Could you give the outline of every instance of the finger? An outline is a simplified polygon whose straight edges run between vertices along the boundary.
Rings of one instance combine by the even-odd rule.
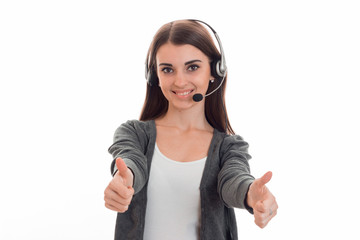
[[[129,196],[131,197],[125,198],[124,198],[119,195],[115,192],[109,189],[108,188],[105,192],[104,197],[105,202],[110,203],[114,203],[114,204],[111,204],[115,206],[115,203],[120,205],[125,205],[123,206],[130,205],[132,199],[132,195]]]
[[[271,220],[273,218],[277,215],[278,205],[275,198],[274,196],[270,197],[264,201],[260,201],[255,205],[254,210],[254,214],[255,222],[260,228],[264,228]]]
[[[122,213],[126,212],[128,210],[129,206],[119,206],[115,205],[115,206],[109,203],[105,203],[105,207],[111,210]]]
[[[276,201],[264,201],[262,202],[260,201],[256,203],[253,209],[254,209],[254,212],[256,212],[260,214],[264,214],[264,216],[272,215],[277,211],[278,207]]]
[[[109,206],[113,206],[112,207],[117,209],[123,211],[128,208],[131,202],[130,200],[124,201],[124,203],[120,203],[112,199],[107,199],[106,197],[105,202],[105,204]]]
[[[275,201],[270,208],[273,214],[271,214],[273,218],[277,213],[278,207],[278,206],[277,202]]]
[[[131,187],[126,186],[122,183],[124,182],[111,181],[109,185],[109,188],[121,197],[123,198],[127,198],[131,197],[134,193],[134,189]],[[120,177],[119,178],[120,180]]]
[[[277,215],[277,204],[276,204],[271,207],[272,208],[267,209],[265,213],[264,212],[263,222],[267,225],[271,220],[272,219]]]
[[[118,173],[123,177],[125,178],[127,175],[127,171],[128,169],[123,159],[119,157],[119,158],[116,159],[116,165],[118,169]]]
[[[277,214],[277,209],[268,209],[270,210],[266,213],[265,214],[264,220],[263,220],[266,225],[270,222],[272,218],[274,218]]]
[[[254,213],[254,220],[255,224],[261,228],[263,228],[267,225],[268,221],[268,217],[265,213],[255,212]]]
[[[255,210],[253,211],[256,211],[260,213],[265,213],[267,208],[266,207],[263,202],[260,202],[260,201],[256,203],[253,209]]]
[[[276,207],[277,205],[276,200],[274,196],[271,193],[267,195],[267,197],[261,202],[264,204],[265,208],[270,209],[270,208],[273,209],[278,207]]]
[[[262,228],[266,227],[271,220],[271,219],[275,217],[277,213],[277,210],[275,210],[267,209],[266,212],[262,212],[254,211],[254,222],[261,228]]]
[[[269,171],[263,175],[260,179],[260,184],[263,185],[267,184],[271,179],[272,177],[272,173],[273,172]]]

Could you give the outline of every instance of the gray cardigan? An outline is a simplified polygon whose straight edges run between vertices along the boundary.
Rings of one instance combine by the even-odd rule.
[[[237,239],[237,229],[234,208],[245,208],[252,214],[252,209],[246,205],[246,197],[248,189],[254,178],[250,173],[248,161],[251,157],[247,152],[248,145],[239,135],[228,135],[215,129],[210,146],[203,174],[200,185],[201,209],[201,220],[200,239],[214,239],[218,240],[225,239]],[[114,135],[114,142],[109,148],[109,153],[112,154],[114,160],[111,165],[111,172],[114,173],[115,159],[120,156],[134,173],[134,186],[135,193],[128,210],[124,213],[118,213],[116,222],[115,233],[115,240],[125,239],[127,240],[131,239],[138,240],[143,239],[147,198],[147,183],[149,178],[150,168],[156,140],[156,128],[154,120],[146,121],[131,120],[121,125],[116,131]]]

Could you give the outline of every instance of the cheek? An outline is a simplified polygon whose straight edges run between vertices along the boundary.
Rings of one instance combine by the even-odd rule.
[[[200,75],[202,76],[200,77],[204,79],[204,81],[209,81],[211,77],[211,70],[209,65],[207,68],[206,66],[206,69],[203,68]]]
[[[164,79],[160,79],[159,77],[159,87],[161,90],[163,94],[166,98],[168,98],[170,86],[169,85],[169,81],[165,81]]]
[[[206,72],[205,72],[201,74],[200,74],[194,78],[194,79],[199,86],[204,86],[202,87],[208,88],[211,77],[212,78],[210,73]]]
[[[158,83],[160,88],[166,88],[167,86],[167,84],[165,84],[169,81],[165,81],[163,78],[159,77],[158,79]]]

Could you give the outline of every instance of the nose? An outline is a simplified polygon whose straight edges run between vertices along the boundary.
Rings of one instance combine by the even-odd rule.
[[[181,87],[185,85],[186,85],[187,81],[186,76],[182,71],[178,71],[175,77],[175,80],[174,85],[179,86],[177,87]]]

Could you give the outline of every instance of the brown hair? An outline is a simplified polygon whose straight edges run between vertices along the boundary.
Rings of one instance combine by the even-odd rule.
[[[220,54],[214,43],[210,34],[199,22],[191,20],[181,20],[168,23],[162,26],[155,35],[148,51],[146,64],[148,71],[151,75],[149,80],[152,84],[147,84],[147,87],[145,100],[140,117],[141,121],[153,120],[162,116],[165,115],[168,109],[168,102],[158,85],[158,78],[156,72],[156,55],[159,48],[164,44],[168,42],[177,45],[189,44],[199,49],[210,59],[211,65],[211,75],[214,77],[218,76],[215,72],[214,64],[221,58]],[[222,132],[226,132],[231,134],[235,134],[228,120],[225,102],[226,76],[220,89],[216,91],[212,94],[205,98],[205,115],[207,120],[212,127]],[[216,88],[220,83],[222,79],[221,77],[217,77],[215,83],[209,85],[208,92],[210,92]]]

